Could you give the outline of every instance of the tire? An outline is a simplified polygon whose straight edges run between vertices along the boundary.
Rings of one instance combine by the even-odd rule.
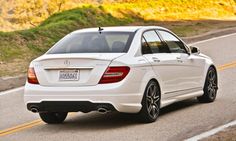
[[[147,85],[143,96],[142,103],[142,108],[139,113],[138,115],[141,121],[146,123],[150,123],[156,121],[159,115],[160,107],[160,90],[159,86],[156,81],[151,80]]]
[[[203,88],[204,94],[202,96],[198,97],[197,98],[199,102],[204,103],[208,103],[213,102],[216,98],[218,88],[217,75],[216,69],[214,67],[210,67],[208,70],[207,75],[205,80],[204,89]]]
[[[63,122],[66,118],[68,113],[66,112],[42,112],[44,113],[39,113],[40,117],[45,123],[52,124],[58,124]]]

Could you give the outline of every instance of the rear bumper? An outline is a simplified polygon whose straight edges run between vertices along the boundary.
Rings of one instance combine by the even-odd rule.
[[[103,84],[94,86],[80,87],[48,87],[37,85],[26,83],[25,87],[24,98],[26,106],[30,111],[30,107],[35,106],[41,111],[62,111],[73,112],[80,111],[87,112],[97,110],[101,106],[105,106],[109,108],[109,110],[122,112],[129,113],[138,113],[142,107],[141,102],[143,95],[142,90],[138,89],[138,84],[131,84],[126,86],[116,83],[116,85],[108,84]]]
[[[116,111],[116,110],[113,106],[113,105],[106,103],[93,103],[86,101],[42,101],[44,102],[36,103],[28,103],[27,105],[27,109],[31,111],[32,109],[33,108],[34,108],[38,110],[38,112],[76,112],[81,111],[85,113],[92,111],[95,111],[99,109],[100,108],[104,108],[108,110],[109,111]]]

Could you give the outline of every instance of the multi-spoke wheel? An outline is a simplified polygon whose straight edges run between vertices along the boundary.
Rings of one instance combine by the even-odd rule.
[[[204,87],[204,94],[202,96],[198,97],[199,102],[213,102],[215,100],[217,92],[218,87],[217,84],[218,86],[217,81],[217,74],[216,70],[212,67],[210,67],[207,74]]]
[[[141,119],[145,122],[154,122],[157,118],[159,114],[160,106],[160,89],[158,85],[155,81],[150,81],[147,86],[145,90],[145,91],[142,102],[142,108],[139,114],[140,114]]]

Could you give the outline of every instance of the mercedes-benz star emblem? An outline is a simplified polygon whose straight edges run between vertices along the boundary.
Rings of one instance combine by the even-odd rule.
[[[65,65],[69,66],[70,65],[70,61],[69,60],[65,60],[64,62],[64,66]]]

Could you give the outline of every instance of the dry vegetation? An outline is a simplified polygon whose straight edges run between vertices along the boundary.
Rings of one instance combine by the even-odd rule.
[[[134,16],[146,20],[165,21],[188,20],[211,19],[227,19],[235,15],[235,0],[148,0],[150,1],[144,0],[0,0],[1,7],[0,8],[0,31],[10,31],[30,28],[38,25],[47,18],[51,16],[52,14],[82,6],[91,4],[95,6],[102,6],[105,11],[106,12],[117,18],[123,18],[127,16]]]

